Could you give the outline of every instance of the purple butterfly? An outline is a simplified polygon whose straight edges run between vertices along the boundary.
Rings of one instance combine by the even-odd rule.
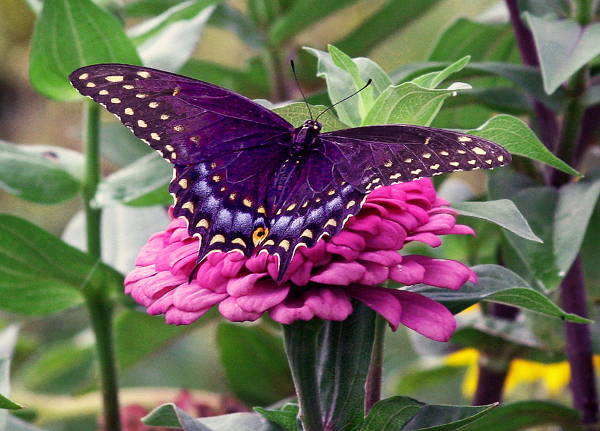
[[[279,280],[283,276],[298,246],[312,247],[323,235],[336,235],[349,218],[359,211],[368,193],[379,187],[454,171],[499,167],[511,162],[510,154],[497,144],[478,137],[447,130],[410,125],[386,125],[361,127],[321,133],[321,123],[309,119],[296,128],[278,115],[253,101],[223,88],[187,77],[153,69],[121,64],[100,64],[79,68],[68,77],[77,90],[105,107],[136,135],[174,165],[174,174],[169,189],[175,200],[174,215],[188,220],[190,234],[200,238],[198,264],[210,253],[239,251],[248,257],[262,251],[279,256]]]

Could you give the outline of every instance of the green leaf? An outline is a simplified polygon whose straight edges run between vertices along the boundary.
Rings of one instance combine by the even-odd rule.
[[[376,403],[372,408],[358,431],[391,431],[402,430],[405,425],[415,416],[425,404],[407,397],[402,397],[398,396],[382,400]]]
[[[327,83],[327,89],[330,101],[336,102],[341,100],[353,93],[356,89],[354,81],[350,73],[336,65],[329,53],[312,48],[304,47],[306,51],[313,55],[318,59],[317,68],[317,76],[325,78]],[[373,79],[373,93],[376,98],[392,83],[385,73],[377,64],[370,60],[365,58],[356,58],[352,60],[358,68],[360,78],[364,81],[370,78]],[[336,106],[335,109],[341,121],[351,126],[360,126],[361,120],[359,109],[359,100],[356,98],[351,98]]]
[[[468,406],[428,405],[407,397],[396,396],[378,402],[373,407],[359,431],[390,431],[394,430],[409,431],[446,431],[459,430],[489,413],[497,405]]]
[[[391,86],[381,94],[379,96],[363,121],[363,125],[392,124],[410,124],[428,126],[433,120],[440,110],[445,99],[455,94],[457,90],[451,89],[428,89],[409,82],[395,86]]]
[[[298,102],[271,109],[276,113],[280,115],[294,126],[301,126],[306,119],[310,118],[308,109],[305,103],[301,102]],[[330,110],[322,116],[319,119],[323,127],[321,132],[326,132],[346,128],[346,125],[339,120]],[[318,113],[323,111],[328,107],[321,105],[311,105],[311,110],[313,113]]]
[[[121,167],[129,165],[142,157],[155,151],[151,147],[145,144],[128,130],[121,122],[112,121],[110,122],[102,122],[100,126],[100,144],[102,155],[115,165]]]
[[[475,91],[490,90],[495,88],[499,84],[497,78],[488,83],[490,77],[500,77],[517,85],[523,91],[546,105],[558,113],[566,106],[567,98],[565,90],[560,88],[553,94],[549,95],[544,91],[542,78],[540,72],[535,68],[517,64],[486,61],[487,62],[470,62],[463,70],[457,74],[457,78],[474,81]],[[424,62],[402,66],[391,73],[392,81],[397,83],[413,79],[425,73],[434,71],[452,64],[448,62]]]
[[[364,406],[364,391],[371,355],[374,338],[375,324],[375,312],[362,303],[354,302],[354,312],[343,322],[325,321],[320,335],[321,341],[319,348],[319,359],[317,375],[320,376],[320,383],[319,395],[325,429],[344,429],[360,422],[363,418]]]
[[[5,430],[6,431],[46,431],[43,429],[35,426],[14,416],[9,415]]]
[[[247,431],[279,431],[281,428],[271,424],[258,413],[238,413],[204,418],[194,419],[185,412],[173,404],[165,404],[152,410],[146,417],[142,418],[143,423],[150,426],[157,426],[181,428],[185,431],[230,431],[234,430]]]
[[[210,18],[208,23],[209,25],[219,27],[237,35],[237,37],[253,49],[260,50],[264,49],[265,42],[264,37],[255,24],[249,17],[241,12],[236,8],[231,6],[226,3],[219,3]]]
[[[565,273],[569,270],[581,247],[590,219],[598,201],[600,193],[600,172],[596,171],[595,173],[587,176],[581,181],[563,186],[559,191],[558,201],[554,218],[554,253],[556,257],[556,264],[559,270]]]
[[[478,128],[466,132],[481,137],[497,143],[507,149],[510,153],[526,157],[546,164],[571,175],[580,176],[578,172],[552,154],[537,137],[533,131],[521,120],[515,117],[508,115],[496,115]]]
[[[99,63],[117,63],[140,64],[140,60],[134,47],[123,31],[120,22],[112,15],[90,0],[52,0],[44,2],[42,11],[36,23],[31,48],[29,74],[32,86],[40,93],[50,98],[62,101],[76,99],[81,96],[73,88],[68,80],[68,75],[77,68],[87,65]]]
[[[216,312],[209,312],[193,325],[177,326],[165,324],[164,316],[151,316],[143,312],[127,310],[120,313],[115,320],[115,347],[120,369],[126,369],[136,364],[141,360],[174,342],[190,331],[204,325],[212,320],[216,316]]]
[[[83,166],[83,159],[79,153],[59,147],[47,146],[19,146],[0,141],[0,187],[9,193],[30,201],[45,204],[53,204],[65,201],[75,196],[80,191],[80,179]]]
[[[537,242],[542,242],[542,240],[534,234],[526,220],[512,201],[507,199],[478,202],[467,202],[453,203],[452,207],[457,210],[461,215],[480,218],[496,224],[526,239]]]
[[[154,409],[146,416],[142,420],[143,423],[150,426],[181,428],[186,431],[216,431],[213,429],[201,424],[190,416],[184,411],[178,408],[175,404],[170,403],[168,404],[164,404]]]
[[[289,403],[284,405],[281,409],[276,410],[257,407],[253,409],[268,420],[280,426],[287,431],[299,431],[297,418],[299,411],[298,405]]]
[[[412,80],[412,83],[429,89],[435,89],[436,87],[450,76],[462,70],[469,62],[471,57],[468,55],[449,65],[441,71],[433,72],[428,73],[420,76]]]
[[[580,425],[580,415],[576,410],[569,408],[557,403],[546,401],[522,401],[503,405],[497,407],[477,421],[460,430],[463,431],[513,431],[531,429],[530,427],[545,425],[560,425],[564,431],[583,431]]]
[[[23,407],[23,406],[9,399],[1,394],[0,395],[0,409],[16,410],[24,408]]]
[[[157,16],[141,23],[127,32],[138,47],[143,64],[149,67],[176,72],[181,68],[190,57],[195,49],[204,27],[214,10],[214,5],[222,0],[190,0],[176,5]]]
[[[294,393],[294,389],[281,339],[258,327],[249,327],[233,324],[221,323],[217,330],[217,340],[221,361],[231,388],[238,398],[249,405],[269,405]]]
[[[87,289],[122,288],[122,276],[109,267],[86,254],[68,245],[49,233],[22,219],[7,215],[0,215],[0,295],[3,299],[0,305],[0,309],[30,315],[43,315],[52,314],[79,304],[83,301],[83,295]]]
[[[590,321],[576,315],[565,312],[540,291],[533,288],[524,280],[516,274],[508,269],[497,265],[478,265],[473,268],[479,278],[476,284],[468,283],[458,291],[450,291],[446,289],[436,288],[424,285],[416,285],[409,290],[417,292],[445,305],[454,313],[458,313],[473,304],[484,300],[511,305],[545,315],[577,323],[589,323]]]
[[[363,20],[359,26],[334,44],[339,48],[350,56],[363,55],[369,52],[376,46],[390,36],[415,21],[429,10],[433,6],[439,3],[439,0],[421,0],[418,2],[408,2],[393,0],[384,3],[381,8],[367,18]]]
[[[17,340],[18,330],[18,325],[13,324],[0,331],[0,429],[5,429],[8,417],[9,419],[8,411],[3,409],[2,405],[10,406],[14,403],[6,398],[10,392],[10,385],[9,376],[11,360]]]
[[[556,257],[554,253],[554,219],[558,197],[558,193],[555,189],[548,187],[531,187],[508,195],[517,206],[528,221],[535,234],[543,240],[543,244],[527,241],[507,231],[503,232],[508,241],[525,267],[528,273],[527,280],[549,290],[557,286],[564,274],[558,269]],[[491,195],[500,195],[496,190],[498,186],[494,175],[489,182],[488,187]]]
[[[272,44],[276,46],[280,46],[298,33],[321,20],[327,16],[339,10],[356,2],[358,0],[306,0],[294,2],[291,8],[285,14],[274,21],[271,26],[269,32],[269,38]]]
[[[332,60],[335,65],[341,69],[349,73],[352,79],[356,91],[364,86],[365,82],[362,78],[357,64],[347,55],[333,45],[328,45],[328,49]],[[367,87],[358,94],[359,102],[359,114],[361,118],[364,118],[366,114],[371,108],[374,102],[373,87]]]
[[[168,194],[167,186],[171,178],[172,167],[161,158],[152,152],[126,167],[103,179],[100,183],[93,203],[99,207],[104,207],[118,203],[140,206],[160,205],[169,204],[172,200]]]
[[[28,361],[21,369],[22,379],[28,390],[48,393],[63,394],[80,390],[86,381],[91,378],[94,364],[94,352],[92,343],[82,343],[74,338],[51,345],[47,345],[32,361]]]
[[[215,63],[207,61],[193,59],[187,62],[180,71],[183,75],[192,77],[224,87],[236,92],[243,94],[248,97],[258,97],[269,93],[269,80],[268,73],[262,61],[257,57],[253,57],[247,64],[246,68],[241,70],[231,68]]]
[[[513,30],[509,24],[490,24],[473,21],[467,18],[459,18],[446,29],[440,36],[429,57],[429,61],[455,61],[467,55],[471,56],[473,61],[496,61],[509,62],[513,60],[518,61],[519,57],[514,38]]]
[[[110,205],[103,210],[103,216],[101,222],[102,260],[116,269],[124,273],[129,272],[135,265],[135,261],[140,250],[147,242],[149,237],[159,231],[164,230],[170,221],[167,211],[162,207],[155,206],[139,208],[122,205]],[[86,227],[84,211],[80,211],[70,220],[63,232],[62,239],[69,244],[83,251],[88,247],[85,240]]]
[[[573,74],[600,54],[600,45],[598,41],[600,37],[600,23],[594,23],[583,27],[574,20],[545,17],[538,17],[526,12],[524,16],[532,32],[535,42],[544,84],[545,91],[549,94],[553,93],[559,86],[570,78]]]

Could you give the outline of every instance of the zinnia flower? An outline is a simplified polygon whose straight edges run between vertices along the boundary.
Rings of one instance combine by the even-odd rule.
[[[429,178],[379,188],[370,194],[360,212],[349,220],[341,232],[333,237],[321,239],[313,248],[299,248],[282,282],[277,284],[277,259],[264,253],[247,258],[239,253],[212,253],[200,266],[195,279],[187,283],[198,254],[198,239],[188,235],[185,219],[173,219],[165,231],[153,235],[142,249],[136,261],[136,268],[126,277],[125,290],[151,314],[165,314],[167,322],[173,324],[190,324],[216,305],[224,317],[231,321],[254,321],[266,312],[277,322],[285,324],[316,317],[327,320],[342,321],[352,313],[352,299],[362,302],[383,316],[394,330],[402,324],[434,340],[447,341],[457,326],[453,316],[444,306],[426,297],[407,290],[388,288],[379,286],[389,279],[407,286],[419,283],[456,290],[468,281],[476,282],[475,274],[461,262],[418,255],[402,255],[398,252],[408,243],[416,241],[436,247],[441,244],[440,234],[473,234],[472,228],[455,223],[456,212],[447,206],[447,202],[438,197]]]

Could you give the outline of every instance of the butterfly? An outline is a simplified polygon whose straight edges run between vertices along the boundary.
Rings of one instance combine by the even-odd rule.
[[[450,130],[399,124],[358,127],[322,133],[320,123],[310,118],[297,128],[275,113],[243,96],[209,83],[154,69],[122,64],[98,64],[79,68],[69,76],[71,83],[83,95],[89,97],[115,115],[137,136],[173,165],[173,178],[168,189],[174,197],[174,216],[187,219],[189,235],[200,238],[197,265],[212,252],[241,252],[247,257],[262,252],[278,256],[280,282],[299,246],[311,247],[325,235],[333,236],[341,230],[348,219],[359,211],[369,193],[379,187],[455,171],[495,168],[509,163],[512,157],[504,148],[488,140]]]

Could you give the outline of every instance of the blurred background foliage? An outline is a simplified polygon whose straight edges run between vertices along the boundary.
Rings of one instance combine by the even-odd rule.
[[[324,50],[330,42],[353,57],[368,56],[396,79],[412,75],[414,63],[454,61],[470,54],[472,62],[520,62],[504,2],[496,0],[247,0],[231,0],[220,3],[202,31],[192,55],[179,70],[184,74],[225,86],[250,97],[279,102],[299,97],[287,61],[294,57],[303,87],[314,104],[329,104],[323,80],[316,76],[316,58],[300,48],[308,46]],[[161,317],[151,317],[134,310],[129,298],[122,298],[124,309],[117,317],[116,326],[124,405],[142,405],[145,409],[189,395],[199,412],[245,409],[244,405],[267,405],[293,393],[280,341],[268,320],[253,326],[228,325],[208,316],[190,327],[168,327]],[[482,305],[459,314],[461,325],[452,345],[430,342],[403,329],[389,336],[385,351],[386,395],[403,394],[431,403],[468,404],[473,393],[473,374],[477,360],[476,339],[490,347],[514,343],[521,359],[512,363],[508,400],[549,398],[569,405],[561,323],[524,312],[524,318],[503,328],[481,316]],[[18,413],[27,420],[37,415],[45,428],[58,431],[95,429],[99,404],[93,377],[92,336],[83,310],[76,308],[48,317],[27,318],[1,311],[0,322],[21,322],[20,336],[12,363],[13,398],[32,408]],[[36,0],[0,0],[0,124],[0,139],[20,145],[51,145],[80,150],[80,103],[58,103],[40,96],[29,84],[28,70],[30,44],[37,10],[42,4]],[[433,125],[442,127],[471,128],[479,126],[494,113],[505,112],[525,117],[531,110],[530,96],[504,77],[475,75],[470,71],[457,76],[475,89],[448,101]],[[0,212],[18,215],[76,245],[81,232],[78,198],[51,206],[31,202],[0,191]],[[121,220],[123,210],[144,228],[137,232],[131,224],[107,225],[110,238],[119,237],[127,247],[113,265],[125,273],[131,266],[140,243],[167,223],[163,208],[136,213],[130,208],[108,208],[104,221]],[[496,226],[470,218],[467,222],[479,232],[479,238],[451,238],[437,251],[419,248],[419,252],[460,259],[472,265],[497,262],[497,247],[505,240]],[[111,116],[102,113],[103,170],[106,176],[146,154],[146,148],[127,133]],[[97,0],[131,28],[184,2],[173,0]],[[443,195],[457,201],[479,197],[485,190],[485,175],[475,172],[451,176],[440,188]],[[598,267],[588,264],[592,293],[598,298]],[[587,236],[584,248],[597,255],[598,229]],[[543,15],[545,2],[531,0],[527,6]],[[584,166],[597,164],[595,152],[588,153]],[[181,388],[193,391],[182,395]]]

